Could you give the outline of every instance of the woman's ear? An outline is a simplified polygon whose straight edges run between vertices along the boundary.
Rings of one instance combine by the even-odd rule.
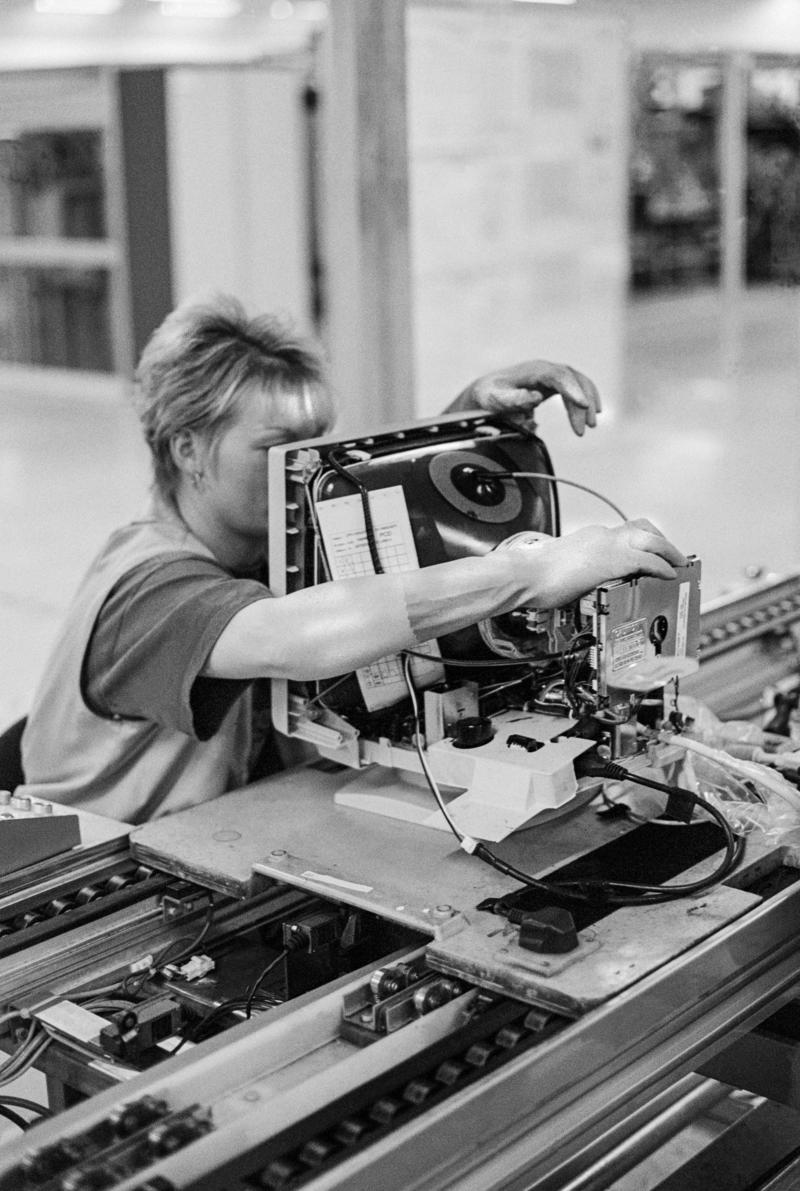
[[[170,451],[175,466],[186,475],[194,474],[201,469],[198,453],[198,442],[194,432],[186,428],[175,433],[170,440]]]

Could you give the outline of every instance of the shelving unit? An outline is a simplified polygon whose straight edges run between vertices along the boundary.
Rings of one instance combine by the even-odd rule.
[[[123,71],[99,68],[5,74],[0,77],[0,386],[57,388],[62,392],[118,391],[120,380],[130,376],[136,352],[151,329],[172,304],[167,199],[163,70]],[[146,196],[141,194],[145,154],[147,159]]]

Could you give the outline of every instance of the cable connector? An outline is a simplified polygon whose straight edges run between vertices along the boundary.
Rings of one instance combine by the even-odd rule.
[[[612,761],[608,760],[603,763],[601,775],[609,780],[622,781],[637,781],[636,777],[622,766]]]
[[[283,946],[287,952],[305,951],[309,949],[309,945],[308,938],[297,924],[283,924],[283,935],[282,942]]]
[[[215,961],[210,957],[203,954],[194,955],[187,961],[179,966],[175,969],[176,973],[189,982],[200,979],[215,968]]]
[[[575,758],[573,762],[576,778],[605,778],[611,780],[623,780],[627,776],[625,770],[606,759],[599,756],[596,749],[591,749]]]
[[[596,752],[590,752],[577,757],[574,763],[576,775],[580,777],[598,777],[608,780],[623,782],[631,782],[667,793],[668,799],[662,817],[666,819],[687,823],[691,820],[698,799],[692,792],[675,786],[651,780],[630,771],[618,763],[598,757]]]

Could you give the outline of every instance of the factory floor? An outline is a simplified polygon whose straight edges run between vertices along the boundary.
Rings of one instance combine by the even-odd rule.
[[[630,306],[625,391],[605,395],[608,410],[598,429],[580,440],[570,436],[563,415],[552,403],[541,412],[539,430],[550,448],[556,473],[592,486],[621,506],[627,516],[650,516],[684,551],[701,556],[705,599],[740,586],[759,571],[785,571],[800,566],[800,307],[797,290],[778,289],[749,292],[734,318],[721,318],[717,295],[706,293],[639,300]],[[78,399],[9,391],[0,394],[0,729],[26,712],[56,630],[81,574],[109,530],[140,508],[148,482],[148,466],[132,413],[123,400],[105,402],[94,396]],[[685,1132],[656,1160],[608,1187],[612,1191],[645,1191],[717,1130],[711,1121]],[[614,524],[615,515],[593,498],[563,487],[561,497],[565,532],[586,520]],[[41,1076],[30,1074],[31,1094],[43,1095]],[[0,1142],[14,1131],[0,1123]]]

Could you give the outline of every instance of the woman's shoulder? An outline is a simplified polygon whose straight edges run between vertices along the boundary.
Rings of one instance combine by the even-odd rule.
[[[194,536],[182,520],[159,502],[151,501],[130,521],[114,530],[106,540],[95,561],[95,565],[107,570],[112,565],[121,575],[145,563],[162,559],[192,559],[203,560],[222,572],[222,568],[208,548]]]

